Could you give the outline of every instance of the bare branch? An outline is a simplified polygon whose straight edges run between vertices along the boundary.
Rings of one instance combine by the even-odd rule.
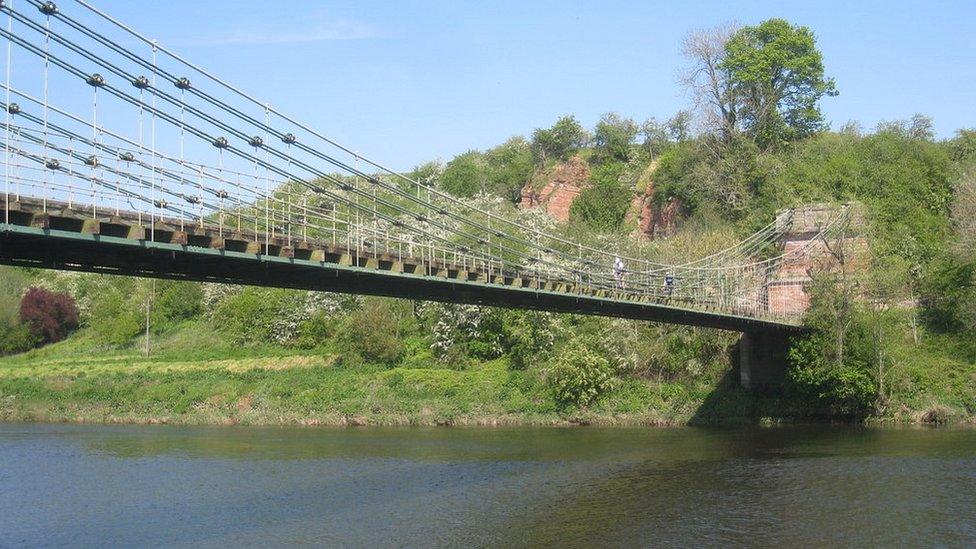
[[[727,73],[721,66],[725,56],[725,44],[740,27],[732,22],[718,27],[693,31],[684,38],[681,52],[689,61],[689,66],[680,78],[680,82],[691,91],[696,110],[700,113],[708,131],[728,140],[738,132],[738,100]]]

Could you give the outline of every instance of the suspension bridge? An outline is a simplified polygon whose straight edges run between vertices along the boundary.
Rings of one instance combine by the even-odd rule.
[[[781,240],[794,224],[791,212],[784,212],[767,226],[737,244],[707,256],[672,264],[583,244],[530,226],[472,200],[456,198],[374,161],[187,60],[85,1],[0,0],[0,16],[5,17],[4,123],[3,218],[0,227],[0,262],[10,265],[391,296],[622,317],[761,333],[796,332],[802,307],[773,307],[769,296],[778,272],[807,260],[815,247],[847,223],[843,208],[818,223],[807,245],[784,248]]]

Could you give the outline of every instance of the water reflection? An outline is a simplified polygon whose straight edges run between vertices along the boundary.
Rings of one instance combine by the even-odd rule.
[[[758,429],[353,429],[9,425],[0,429],[0,545],[177,545],[181,546],[292,543],[364,546],[630,546],[703,544],[782,545],[921,544],[972,545],[976,539],[976,430],[894,430],[829,427],[799,427]]]

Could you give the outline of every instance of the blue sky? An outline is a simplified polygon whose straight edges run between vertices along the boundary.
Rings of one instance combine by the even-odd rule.
[[[815,30],[829,76],[835,77],[841,95],[823,100],[823,109],[834,128],[853,118],[870,129],[881,120],[906,118],[919,111],[934,118],[939,137],[950,137],[958,127],[976,127],[976,2],[774,2],[460,1],[333,1],[171,0],[166,2],[95,0],[96,5],[167,46],[348,145],[400,170],[437,157],[444,160],[468,149],[490,147],[513,135],[529,135],[535,127],[550,125],[560,115],[571,113],[591,127],[603,112],[615,111],[640,121],[648,117],[666,118],[691,103],[676,79],[685,63],[678,50],[687,31],[731,21],[752,25],[770,17],[782,17]]]

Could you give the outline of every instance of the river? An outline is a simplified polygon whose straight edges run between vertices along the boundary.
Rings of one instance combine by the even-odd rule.
[[[976,542],[976,430],[803,427],[730,429],[438,428],[429,429],[34,425],[0,425],[0,546],[223,546],[283,544],[365,547],[748,545],[772,546],[909,545],[973,546]]]

